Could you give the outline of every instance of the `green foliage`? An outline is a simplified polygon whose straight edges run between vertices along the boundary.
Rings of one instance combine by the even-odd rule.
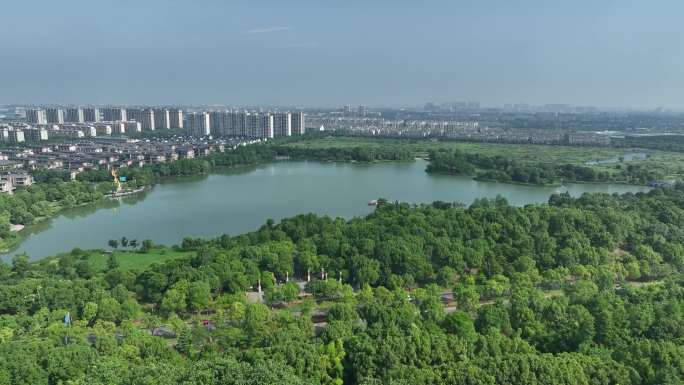
[[[479,200],[469,207],[442,203],[419,205],[384,202],[369,217],[347,220],[305,215],[268,223],[253,233],[206,240],[187,240],[180,252],[153,246],[149,253],[115,250],[109,270],[107,253],[77,250],[33,264],[24,256],[15,257],[11,266],[0,265],[0,384],[208,384],[575,384],[652,385],[684,382],[684,282],[681,277],[684,233],[684,188],[680,186],[643,194],[554,196],[548,204],[513,207],[501,199]],[[260,281],[264,287],[266,303],[248,303],[256,297],[243,295]],[[307,298],[300,303],[297,280],[304,280],[309,270],[314,279],[306,285]],[[148,261],[132,267],[131,259],[155,257],[159,264]],[[63,322],[67,311],[73,319],[70,326]],[[331,275],[319,280],[321,268]],[[292,282],[277,284],[287,274]]]
[[[529,184],[555,184],[562,181],[569,182],[577,181],[590,182],[625,181],[635,183],[644,183],[662,178],[662,174],[652,173],[646,175],[637,175],[636,169],[628,168],[629,174],[613,174],[587,166],[572,164],[556,164],[523,162],[506,156],[498,155],[492,156],[462,152],[457,150],[451,151],[442,150],[438,151],[432,150],[429,154],[430,163],[425,171],[432,173],[436,172],[463,175],[475,175],[478,179]]]

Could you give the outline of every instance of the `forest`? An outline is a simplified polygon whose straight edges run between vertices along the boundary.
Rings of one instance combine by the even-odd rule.
[[[502,182],[510,182],[539,185],[552,185],[564,182],[617,182],[635,184],[646,184],[664,177],[662,172],[637,164],[630,164],[616,172],[601,170],[588,166],[565,163],[523,162],[504,155],[486,155],[475,153],[468,153],[457,150],[430,150],[429,155],[430,162],[426,170],[430,173],[444,173],[460,175],[472,175],[481,180],[492,180]]]
[[[617,139],[615,145],[617,146],[654,149],[666,151],[684,152],[684,136],[680,135],[675,135],[664,134],[660,135],[627,136],[623,139]]]
[[[0,265],[0,384],[361,384],[681,384],[684,380],[684,246],[684,185],[641,193],[620,195],[586,194],[576,199],[565,194],[551,196],[548,203],[513,207],[502,198],[478,200],[469,206],[445,202],[416,205],[380,200],[373,214],[349,220],[304,214],[276,223],[270,219],[257,232],[211,239],[185,239],[176,249],[191,254],[139,270],[123,270],[112,253],[104,268],[95,268],[82,250],[30,264],[26,256],[16,256],[10,265]],[[254,302],[246,293],[259,285],[264,289],[264,303]]]

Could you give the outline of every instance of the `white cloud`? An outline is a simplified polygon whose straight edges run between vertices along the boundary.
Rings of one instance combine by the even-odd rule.
[[[268,33],[291,31],[294,28],[286,26],[285,27],[281,26],[276,26],[274,27],[270,27],[253,29],[244,31],[243,30],[242,34],[257,34]]]

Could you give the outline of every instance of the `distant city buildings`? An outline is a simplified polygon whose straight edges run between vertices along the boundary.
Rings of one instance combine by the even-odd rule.
[[[37,124],[47,124],[47,118],[46,120],[45,110],[41,109],[28,108],[30,109],[26,109],[26,119],[28,123]]]
[[[302,112],[295,112],[291,114],[291,131],[292,135],[304,135],[306,131],[305,124],[305,114]]]
[[[192,135],[197,135],[197,133],[225,137],[238,137],[243,138],[266,139],[296,135],[301,135],[305,132],[304,123],[304,117],[303,113],[280,112],[261,112],[233,111],[226,110],[222,111],[212,111],[208,113],[209,117],[209,134],[196,126],[197,122],[195,117],[190,118],[190,113],[186,120],[186,131]]]
[[[488,142],[534,144],[546,144],[592,146],[606,146],[611,144],[610,136],[592,132],[583,132],[555,129],[517,129],[495,128],[480,125],[479,121],[470,121],[440,120],[436,119],[424,120],[394,119],[347,117],[331,114],[320,114],[307,118],[307,129],[314,130],[337,131],[346,135],[357,136],[390,137],[421,138],[441,138],[477,142]]]
[[[283,137],[292,135],[292,114],[288,112],[283,113],[275,113],[273,116],[273,129],[275,137]]]
[[[279,112],[232,110],[198,111],[187,113],[178,108],[156,107],[139,107],[107,106],[103,107],[85,106],[58,107],[51,106],[42,108],[25,108],[26,122],[33,127],[44,129],[48,136],[69,137],[75,138],[108,135],[120,135],[163,129],[184,129],[189,136],[212,136],[231,138],[243,138],[266,139],[296,135],[303,135],[305,131],[305,118],[303,112]],[[360,106],[353,113],[364,114],[368,113],[366,107]],[[42,137],[33,135],[32,138]]]
[[[178,109],[173,109],[173,108],[168,110],[169,118],[169,124],[170,128],[175,129],[182,129],[184,126],[184,114],[182,110]]]
[[[47,130],[43,128],[27,128],[22,130],[25,140],[31,142],[45,141],[49,139],[49,135]]]
[[[211,135],[210,114],[207,112],[192,112],[187,114],[186,115],[186,122],[185,127],[189,135],[201,137]]]
[[[149,108],[143,109],[136,108],[134,109],[126,109],[126,115],[128,119],[121,119],[124,120],[129,120],[136,121],[140,123],[143,131],[151,131],[155,130],[155,119],[154,110]]]
[[[100,120],[100,110],[97,108],[92,107],[88,107],[83,109],[84,122],[99,122]]]
[[[107,107],[100,109],[103,121],[128,121],[127,115],[127,111],[125,108],[117,107]]]
[[[64,122],[64,110],[60,108],[47,108],[46,107],[45,112],[47,123],[59,124],[63,124]]]
[[[158,108],[152,110],[154,117],[154,123],[155,129],[171,129],[170,120],[170,111],[165,108]]]
[[[82,108],[78,107],[76,108],[68,108],[66,111],[65,121],[67,122],[74,123],[81,123],[85,122],[84,111]]]

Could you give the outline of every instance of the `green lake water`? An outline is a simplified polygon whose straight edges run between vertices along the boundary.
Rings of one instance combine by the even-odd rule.
[[[257,229],[270,218],[277,220],[303,213],[314,213],[347,218],[366,215],[374,209],[368,202],[379,197],[414,203],[441,200],[468,204],[477,198],[503,196],[512,204],[517,205],[547,201],[551,194],[567,191],[575,197],[587,192],[621,193],[647,191],[648,187],[604,184],[570,184],[557,188],[474,181],[471,177],[426,174],[426,161],[419,160],[407,163],[356,164],[282,161],[256,167],[198,177],[177,179],[156,185],[151,191],[134,196],[64,211],[52,220],[25,229],[26,239],[19,247],[2,258],[6,259],[17,253],[25,252],[34,260],[75,248],[106,248],[108,240],[125,236],[130,239],[150,239],[157,243],[170,245],[179,243],[183,237],[212,237],[224,234],[236,235]]]

